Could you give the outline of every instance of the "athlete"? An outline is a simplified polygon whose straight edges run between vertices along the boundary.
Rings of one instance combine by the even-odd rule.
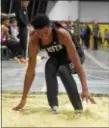
[[[82,99],[86,99],[87,103],[89,99],[90,103],[95,103],[94,99],[93,98],[90,94],[88,88],[84,71],[79,58],[78,54],[74,45],[72,42],[72,39],[70,35],[67,31],[60,27],[56,28],[52,25],[50,20],[46,15],[42,14],[37,14],[33,21],[32,22],[32,26],[33,26],[35,30],[33,34],[32,35],[29,45],[29,59],[28,66],[25,77],[23,93],[21,99],[20,103],[13,107],[13,110],[18,110],[23,108],[26,103],[28,93],[31,86],[34,78],[35,76],[35,67],[37,62],[36,57],[40,49],[43,48],[48,52],[49,58],[45,66],[45,75],[47,90],[47,96],[48,102],[50,106],[53,111],[57,111],[58,109],[58,100],[57,96],[58,94],[58,90],[57,73],[58,73],[64,85],[71,103],[76,111],[81,111],[84,109],[83,108],[80,97],[78,92],[76,83],[70,71],[71,71],[71,62],[73,64],[81,82],[82,88],[82,93],[81,95]]]

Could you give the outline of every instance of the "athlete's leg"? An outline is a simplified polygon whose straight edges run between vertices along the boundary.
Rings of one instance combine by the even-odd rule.
[[[58,93],[58,84],[56,76],[57,72],[56,74],[57,70],[57,65],[58,65],[56,60],[51,58],[47,61],[47,62],[45,66],[45,74],[47,89],[47,94],[48,102],[51,107],[56,106],[58,106],[58,101],[57,97]]]
[[[68,65],[61,65],[58,70],[59,74],[60,77],[65,87],[68,94],[70,100],[75,110],[82,110],[83,109],[79,94],[77,89],[77,85],[75,81],[70,72],[70,69],[66,66]]]

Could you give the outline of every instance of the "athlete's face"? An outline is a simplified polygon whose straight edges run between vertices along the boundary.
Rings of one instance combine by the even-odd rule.
[[[49,39],[50,36],[52,31],[51,32],[52,28],[49,26],[47,26],[41,29],[36,29],[36,32],[39,38],[44,39]]]

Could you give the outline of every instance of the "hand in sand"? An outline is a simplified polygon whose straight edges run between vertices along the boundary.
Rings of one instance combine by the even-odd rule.
[[[88,103],[88,99],[92,104],[96,104],[96,103],[94,99],[88,91],[84,91],[84,89],[81,95],[82,100],[86,99],[87,104]]]
[[[12,110],[16,110],[16,111],[21,109],[25,106],[26,102],[26,100],[21,100],[21,102],[17,105],[12,108]]]

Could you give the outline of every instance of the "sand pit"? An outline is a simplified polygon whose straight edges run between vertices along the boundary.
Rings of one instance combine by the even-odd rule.
[[[22,94],[14,93],[8,93],[6,92],[2,94],[2,127],[109,127],[109,115],[108,117],[109,109],[109,97],[107,96],[95,96],[95,101],[96,99],[97,104],[92,105],[94,104],[89,103],[87,104],[84,100],[83,104],[84,108],[84,112],[81,114],[74,114],[74,111],[72,107],[66,94],[63,94],[59,95],[59,113],[57,114],[51,111],[48,105],[46,98],[46,94],[29,94],[27,103],[25,107],[22,110],[18,111],[14,111],[12,110],[12,106],[16,104],[20,101],[20,95]]]

